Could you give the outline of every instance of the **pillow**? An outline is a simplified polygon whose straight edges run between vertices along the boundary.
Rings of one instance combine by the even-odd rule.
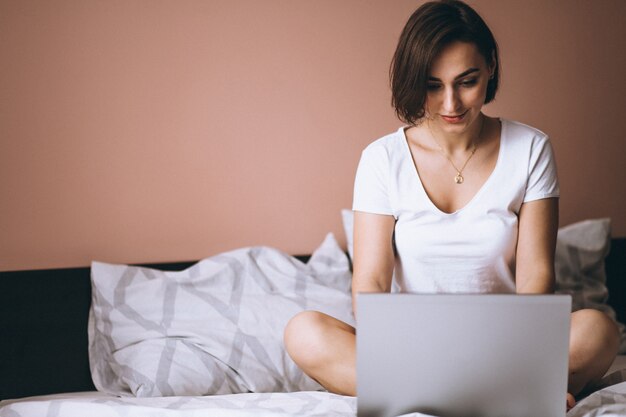
[[[557,293],[568,294],[572,295],[572,310],[576,311],[584,308],[592,308],[602,311],[615,320],[616,318],[615,312],[611,306],[607,304],[608,294],[606,283],[605,259],[610,249],[610,218],[584,220],[559,229],[558,233],[555,257],[555,265]],[[617,322],[621,335],[620,353],[626,353],[626,332],[623,324]]]
[[[288,320],[302,310],[316,309],[354,325],[351,307],[349,260],[330,233],[306,264],[276,249],[261,247],[239,249],[208,258],[183,271],[169,272],[140,267],[92,262],[92,301],[89,326],[89,354],[92,376],[96,388],[109,394],[141,397],[224,394],[234,393],[321,390],[321,386],[302,372],[289,357],[283,346],[283,331]]]
[[[346,240],[348,253],[351,259],[353,259],[353,220],[354,214],[352,210],[348,209],[341,209],[342,221]]]
[[[556,287],[556,293],[572,295],[572,307],[574,311],[586,308],[593,308],[604,312],[615,320],[616,316],[612,307],[607,304],[608,292],[606,285],[605,258],[610,248],[610,219],[604,218],[583,221],[559,229],[558,233],[555,257]],[[348,246],[348,253],[353,257],[353,210],[343,209],[341,213]],[[616,321],[621,333],[621,342],[620,353],[626,353],[626,330],[624,325]]]

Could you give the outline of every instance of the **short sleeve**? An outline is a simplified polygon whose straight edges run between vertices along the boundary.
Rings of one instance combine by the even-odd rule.
[[[528,179],[524,197],[524,202],[554,197],[559,197],[560,192],[559,187],[555,157],[549,140],[545,136],[535,140],[532,146],[529,163]]]
[[[362,153],[360,161],[357,170],[354,187],[353,204],[353,210],[377,214],[393,215],[389,199],[389,158],[385,148],[381,146],[374,146],[370,145]]]

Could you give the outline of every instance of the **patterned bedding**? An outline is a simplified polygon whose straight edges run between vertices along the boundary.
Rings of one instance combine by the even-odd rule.
[[[319,416],[340,417],[356,416],[356,401],[354,397],[341,396],[324,392],[314,391],[312,392],[235,394],[197,397],[157,397],[151,398],[117,397],[97,392],[53,395],[0,402],[0,417],[104,417],[115,416],[138,417],[208,417],[289,416],[315,417]],[[612,374],[610,378],[624,380],[593,393],[581,401],[568,413],[566,417],[593,417],[602,416],[611,417],[626,416],[626,369]]]
[[[151,397],[153,398],[120,397],[98,392],[70,393],[0,401],[0,417],[105,417],[114,416],[137,417],[242,417],[254,416],[351,417],[356,416],[356,398],[317,391],[303,391],[288,393],[252,393],[205,396]],[[567,417],[595,417],[602,416],[611,417],[626,416],[626,355],[619,356],[597,391],[580,400],[576,406],[567,413]],[[417,417],[421,414],[412,414]]]
[[[141,267],[94,262],[91,269],[92,299],[89,326],[89,356],[93,381],[97,390],[111,395],[145,397],[200,396],[247,393],[292,392],[322,390],[321,386],[302,372],[286,353],[283,343],[283,332],[289,320],[304,309],[320,311],[349,323],[354,323],[351,305],[351,277],[348,258],[330,233],[305,264],[276,248],[264,247],[241,248],[207,258],[182,271],[167,272]]]
[[[190,269],[179,273],[161,273],[139,268],[99,264],[100,281],[94,276],[94,299],[90,328],[90,355],[93,376],[100,392],[72,393],[0,401],[0,417],[91,417],[108,416],[145,417],[314,416],[356,416],[357,398],[337,395],[305,387],[311,386],[282,352],[281,337],[285,322],[299,310],[312,308],[319,309],[350,321],[349,264],[333,237],[328,237],[307,264],[298,263],[287,255],[271,250],[252,249],[225,254],[202,262]],[[626,416],[626,356],[620,356],[596,392],[580,400],[566,417]],[[207,371],[218,365],[233,375],[227,381],[205,385]],[[174,315],[169,313],[175,299],[179,308]],[[203,314],[203,325],[189,321]],[[234,267],[240,272],[233,279],[229,271]],[[247,336],[246,343],[239,343],[242,332]],[[273,389],[294,392],[259,392]],[[172,348],[179,341],[186,346]]]
[[[356,400],[352,397],[346,397],[318,391],[311,392],[234,394],[196,397],[157,397],[151,398],[117,397],[97,392],[34,397],[10,403],[0,401],[0,417],[103,417],[116,416],[139,417],[196,417],[291,416],[319,416],[340,417],[356,416]]]

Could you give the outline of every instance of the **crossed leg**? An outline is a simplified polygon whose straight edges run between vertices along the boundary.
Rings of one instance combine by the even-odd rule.
[[[356,335],[355,328],[339,320],[320,312],[314,311],[303,311],[290,320],[286,327],[284,335],[284,342],[287,351],[296,364],[309,376],[318,382],[330,392],[345,395],[356,396]]]
[[[618,353],[620,339],[618,329],[614,321],[605,314],[597,310],[585,309],[572,313],[571,320],[569,360],[569,368],[568,391],[574,396],[579,394],[588,388],[599,382],[609,368]]]
[[[353,327],[326,314],[314,311],[305,311],[293,317],[285,328],[284,341],[287,351],[296,364],[308,375],[320,383],[323,387],[332,392],[344,395],[356,396],[356,333]],[[572,313],[569,354],[568,407],[574,406],[574,396],[582,392],[585,388],[598,382],[609,368],[617,353],[619,346],[619,336],[617,327],[613,321],[603,313],[596,310],[586,309]]]

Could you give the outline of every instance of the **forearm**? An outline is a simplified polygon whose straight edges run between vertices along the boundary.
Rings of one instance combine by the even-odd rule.
[[[522,206],[519,217],[519,230],[516,257],[516,291],[520,294],[549,294],[554,292],[555,286],[554,255],[555,251],[558,223],[558,198],[548,198],[524,203]]]
[[[390,292],[391,288],[391,279],[384,277],[380,279],[377,279],[369,277],[365,277],[353,276],[352,295],[352,306],[355,317],[357,313],[357,295],[360,293],[379,293]]]
[[[524,271],[524,273],[518,275],[516,279],[516,294],[552,294],[555,290],[555,277],[554,270],[546,269],[542,270],[536,269],[532,271]]]
[[[357,293],[386,292],[390,291],[394,265],[394,254],[392,242],[395,222],[394,216],[365,213],[356,211],[354,219],[354,256],[352,286],[352,305],[355,316],[357,311]]]

